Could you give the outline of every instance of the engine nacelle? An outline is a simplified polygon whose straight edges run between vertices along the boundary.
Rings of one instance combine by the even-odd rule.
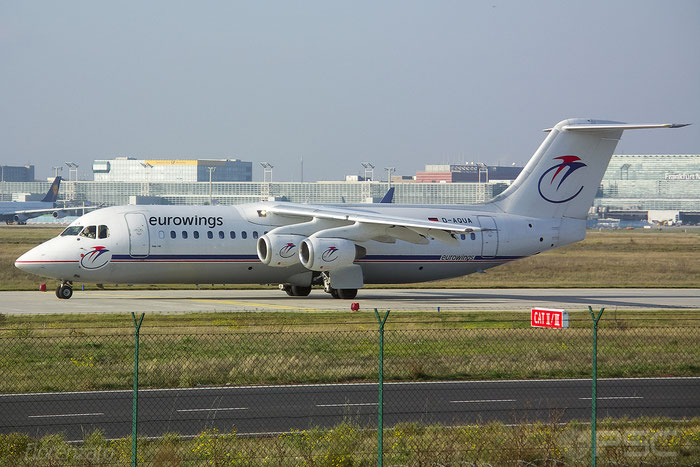
[[[26,222],[29,218],[28,216],[21,214],[16,214],[13,219],[15,223],[20,224],[26,224]]]
[[[300,242],[306,237],[298,235],[285,235],[265,234],[258,239],[257,246],[257,254],[262,263],[274,267],[286,267],[299,263],[299,256],[298,254]]]
[[[359,246],[350,240],[337,238],[323,238],[312,237],[302,240],[299,251],[299,258],[303,266],[310,270],[319,271],[330,271],[352,265],[355,260],[365,256],[366,252],[365,248]]]
[[[54,218],[62,218],[67,216],[67,211],[61,210],[56,210],[58,211],[54,211],[51,213]]]

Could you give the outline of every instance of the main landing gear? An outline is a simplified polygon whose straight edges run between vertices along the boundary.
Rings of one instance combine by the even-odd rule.
[[[300,286],[285,284],[280,284],[280,289],[286,292],[290,296],[308,296],[312,290],[312,286]]]
[[[327,273],[323,273],[322,275],[324,291],[330,294],[333,298],[338,299],[352,299],[356,297],[357,293],[357,289],[338,289],[331,287],[330,277]]]
[[[72,282],[66,281],[61,283],[56,289],[56,294],[57,298],[62,299],[70,299],[73,294]]]

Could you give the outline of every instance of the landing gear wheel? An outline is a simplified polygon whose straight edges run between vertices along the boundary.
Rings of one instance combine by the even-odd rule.
[[[339,294],[339,290],[334,288],[329,288],[329,292],[332,297],[336,299],[340,298]]]
[[[56,289],[56,296],[60,299],[69,299],[72,297],[73,291],[72,287],[70,285],[64,284],[63,284]]]
[[[337,297],[335,298],[346,299],[352,299],[356,297],[357,293],[357,289],[337,289]]]
[[[291,291],[290,295],[293,296],[308,296],[313,288],[310,286],[291,286]]]

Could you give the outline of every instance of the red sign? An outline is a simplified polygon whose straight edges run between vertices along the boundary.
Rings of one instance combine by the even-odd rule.
[[[547,309],[531,309],[531,326],[534,327],[557,328],[568,328],[569,326],[568,314],[565,310]]]

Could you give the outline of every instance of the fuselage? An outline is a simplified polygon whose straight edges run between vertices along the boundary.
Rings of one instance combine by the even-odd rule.
[[[87,214],[74,221],[61,235],[36,247],[17,259],[16,266],[28,272],[65,281],[96,283],[290,283],[295,277],[311,272],[298,263],[285,267],[273,267],[262,264],[256,253],[256,240],[270,230],[290,222],[282,216],[260,216],[266,206],[265,202],[236,206],[124,206],[101,209]],[[564,222],[560,219],[540,219],[489,212],[485,206],[417,206],[373,204],[354,206],[367,212],[480,227],[488,230],[457,235],[458,245],[448,245],[432,238],[425,246],[399,240],[389,243],[372,240],[361,243],[367,254],[354,262],[361,266],[365,284],[419,282],[466,275],[582,239],[585,235],[585,221]]]

